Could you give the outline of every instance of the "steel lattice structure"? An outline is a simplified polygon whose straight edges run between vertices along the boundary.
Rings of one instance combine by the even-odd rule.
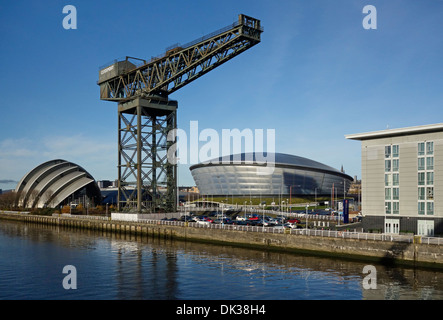
[[[167,148],[175,142],[168,142],[166,138],[169,131],[177,127],[177,102],[167,99],[169,95],[260,42],[260,36],[263,31],[259,20],[240,14],[237,22],[204,37],[184,45],[176,45],[170,48],[161,57],[154,57],[148,61],[127,57],[121,61],[115,61],[99,70],[100,99],[118,102],[119,127],[118,198],[118,209],[133,208],[140,212],[144,210],[154,211],[157,207],[168,211],[175,210],[177,205],[176,166],[167,161]],[[135,59],[139,63],[132,63]]]

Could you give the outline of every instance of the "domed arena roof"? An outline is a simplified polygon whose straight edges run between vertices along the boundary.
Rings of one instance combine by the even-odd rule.
[[[23,207],[30,208],[57,207],[69,197],[79,192],[84,190],[84,195],[95,201],[100,201],[100,190],[94,178],[88,172],[78,165],[61,159],[56,159],[44,163],[36,167],[24,176],[18,184],[15,190],[19,196],[18,205]]]
[[[289,154],[277,153],[268,153],[264,152],[257,155],[254,151],[250,153],[243,153],[219,157],[205,162],[194,165],[190,167],[191,171],[196,168],[211,165],[231,165],[235,164],[242,165],[260,165],[267,161],[267,165],[272,164],[277,167],[287,167],[333,173],[348,179],[353,179],[349,176],[332,167],[326,165],[322,163],[306,158]]]
[[[221,196],[265,196],[280,197],[285,195],[312,196],[318,195],[327,196],[334,194],[346,193],[353,179],[348,175],[331,167],[316,161],[293,155],[278,153],[240,153],[232,155],[219,157],[190,167],[191,173],[201,194]]]

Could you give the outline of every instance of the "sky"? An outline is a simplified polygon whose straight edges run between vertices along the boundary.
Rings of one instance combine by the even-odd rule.
[[[221,135],[223,129],[275,130],[275,151],[305,157],[345,171],[350,176],[361,177],[361,155],[360,142],[346,139],[345,135],[350,134],[437,123],[442,122],[443,28],[443,0],[309,0],[305,0],[151,1],[133,0],[123,1],[105,0],[85,1],[61,0],[29,1],[0,1],[0,94],[0,189],[13,188],[25,174],[41,163],[55,159],[64,159],[82,166],[97,180],[113,180],[117,178],[117,103],[99,100],[98,68],[112,60],[127,56],[149,59],[162,53],[172,44],[189,42],[235,22],[240,13],[260,19],[264,30],[259,44],[172,94],[170,98],[178,101],[178,127],[189,133],[191,121],[198,121],[198,130],[213,129]],[[76,7],[77,29],[65,29],[62,21],[69,15],[62,11],[67,4]],[[195,185],[189,170],[190,162],[179,165],[179,185]],[[362,23],[369,14],[362,11],[367,4],[376,9],[370,22],[375,29],[366,29]]]

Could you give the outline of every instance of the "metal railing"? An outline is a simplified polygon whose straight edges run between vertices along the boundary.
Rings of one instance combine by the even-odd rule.
[[[51,215],[53,216],[51,217],[60,217],[80,219],[100,220],[107,221],[111,219],[110,217],[104,216],[86,215],[73,215],[68,213],[64,213],[60,214],[55,213]]]
[[[316,229],[303,229],[283,228],[256,226],[250,226],[226,224],[204,223],[176,221],[154,220],[145,219],[137,221],[143,223],[175,226],[216,229],[230,230],[250,232],[281,234],[299,235],[319,237],[326,237],[348,239],[381,241],[413,243],[416,236],[412,235],[384,234],[386,233],[369,233],[345,231],[322,230]],[[428,244],[443,245],[443,238],[435,237],[423,237],[419,237],[421,243]]]
[[[345,231],[323,230],[316,229],[286,228],[255,226],[236,225],[228,224],[190,222],[147,219],[140,219],[136,222],[139,223],[175,226],[201,228],[218,229],[238,231],[280,234],[299,235],[319,237],[326,237],[347,239],[368,240],[396,242],[400,242],[413,243],[413,242],[432,245],[443,245],[443,237],[432,237],[412,235],[404,235],[380,233],[369,233]],[[51,217],[61,217],[81,219],[102,220],[107,221],[112,218],[103,216],[92,216],[62,214],[64,215],[55,214]],[[20,215],[28,215],[30,212],[0,211],[1,214]]]

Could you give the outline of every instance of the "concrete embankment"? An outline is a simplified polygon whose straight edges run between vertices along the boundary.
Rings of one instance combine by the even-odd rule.
[[[289,252],[363,260],[386,263],[443,269],[443,245],[420,243],[420,241],[406,242],[386,241],[298,235],[283,233],[267,233],[233,230],[191,227],[186,224],[180,226],[164,225],[159,221],[150,223],[110,220],[100,220],[51,216],[40,216],[25,214],[0,213],[0,219],[5,219],[73,228],[96,230],[105,232],[128,233],[138,235],[180,240],[204,242],[218,244],[247,247],[257,249]]]

